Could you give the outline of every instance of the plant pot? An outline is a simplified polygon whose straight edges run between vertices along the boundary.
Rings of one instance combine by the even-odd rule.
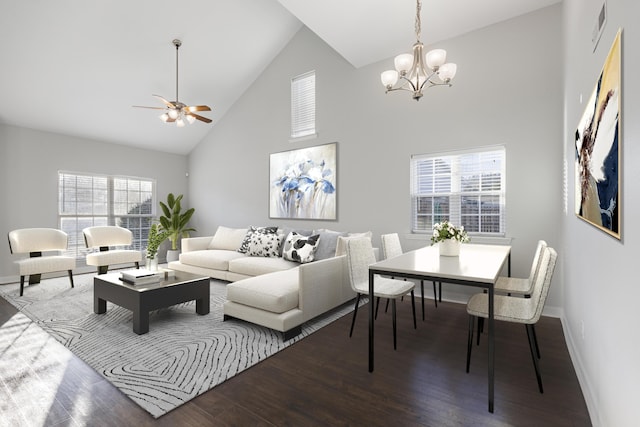
[[[146,264],[145,268],[150,271],[158,271],[158,258],[157,254],[152,258],[146,258]]]
[[[461,242],[452,239],[449,239],[439,242],[439,254],[442,256],[459,256],[460,250]]]
[[[168,250],[167,252],[166,259],[167,263],[169,262],[176,261],[179,259],[179,255],[180,251],[178,250]]]

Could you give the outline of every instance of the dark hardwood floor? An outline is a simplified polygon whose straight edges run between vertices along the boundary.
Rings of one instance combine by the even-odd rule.
[[[542,356],[540,364],[545,393],[539,393],[528,347],[525,326],[496,322],[496,359],[495,410],[493,414],[487,411],[487,357],[486,334],[478,347],[474,345],[470,374],[465,373],[467,315],[464,305],[444,302],[436,310],[431,299],[426,304],[426,321],[418,320],[418,330],[413,329],[409,302],[405,299],[398,307],[398,350],[393,350],[390,313],[380,315],[376,322],[375,371],[370,374],[367,369],[367,305],[360,310],[352,339],[348,337],[351,316],[346,316],[268,359],[157,419],[153,418],[75,356],[65,355],[66,364],[62,378],[50,379],[49,390],[55,397],[44,420],[36,425],[93,426],[377,426],[591,426],[585,402],[569,357],[559,319],[543,317],[536,328]],[[23,411],[23,421],[40,408],[37,404],[41,394],[12,404],[6,385],[0,392],[0,426],[9,419],[14,426],[18,417],[12,417],[10,411]],[[17,311],[0,297],[0,322],[5,323]],[[47,378],[47,372],[38,372],[36,376],[20,378],[20,388],[30,388],[29,383]]]

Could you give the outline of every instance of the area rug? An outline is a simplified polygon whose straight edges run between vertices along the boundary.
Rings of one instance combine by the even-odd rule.
[[[0,294],[15,307],[103,376],[126,395],[156,418],[162,415],[309,335],[352,311],[354,304],[348,303],[302,325],[302,334],[285,342],[280,332],[238,320],[223,321],[222,305],[226,297],[226,286],[224,282],[211,280],[210,314],[202,316],[196,314],[194,300],[150,313],[150,331],[145,335],[136,335],[132,329],[132,313],[128,310],[107,302],[107,314],[98,315],[93,313],[93,274],[74,276],[75,288],[71,288],[67,278],[45,279],[40,284],[26,287],[23,298],[19,296],[19,284],[0,285]]]

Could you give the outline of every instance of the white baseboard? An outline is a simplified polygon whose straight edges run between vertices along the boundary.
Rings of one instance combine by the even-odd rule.
[[[565,340],[573,366],[577,376],[588,410],[592,425],[596,427],[602,425],[599,414],[597,402],[593,388],[585,372],[584,365],[581,359],[580,354],[576,349],[574,337],[563,312],[560,318],[563,330],[565,336]]]

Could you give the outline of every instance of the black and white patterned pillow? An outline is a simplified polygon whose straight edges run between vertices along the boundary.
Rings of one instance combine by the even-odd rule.
[[[284,244],[283,257],[288,260],[303,263],[313,262],[314,256],[318,246],[320,236],[318,234],[310,236],[302,236],[295,232],[291,232],[287,237]]]
[[[285,236],[279,234],[271,233],[270,234],[254,233],[251,237],[247,253],[248,256],[265,257],[280,257],[280,247]]]
[[[249,248],[250,241],[253,234],[277,234],[277,226],[261,227],[250,226],[247,232],[243,241],[237,251],[241,253],[247,253]]]

